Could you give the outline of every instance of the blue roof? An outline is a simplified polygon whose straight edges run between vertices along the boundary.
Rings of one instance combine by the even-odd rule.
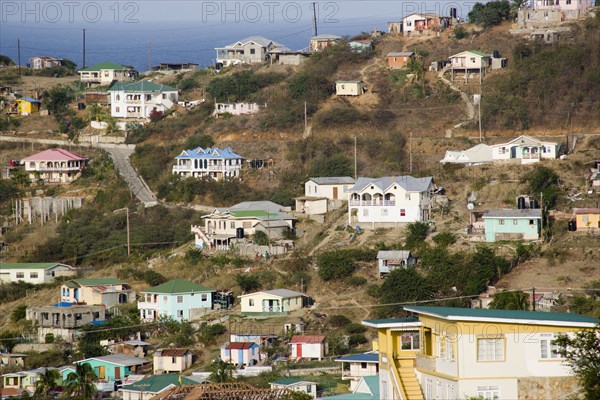
[[[348,355],[337,358],[335,361],[352,362],[369,362],[373,363],[375,362],[379,362],[379,356],[377,352],[368,352],[370,353],[352,354]]]
[[[74,305],[74,303],[68,302],[59,302],[52,305],[55,307],[70,307]]]
[[[107,321],[103,320],[95,320],[97,321],[93,321],[89,323],[89,325],[100,326],[100,325],[104,325]]]
[[[42,103],[39,100],[28,97],[23,97],[19,100],[29,101],[27,102],[34,103]]]
[[[204,148],[199,147],[195,149],[185,150],[175,159],[245,159],[231,150],[233,149],[229,147],[222,150],[217,148]]]

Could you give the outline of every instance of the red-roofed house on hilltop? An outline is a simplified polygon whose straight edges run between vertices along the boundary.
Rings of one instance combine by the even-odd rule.
[[[90,158],[59,148],[49,149],[25,158],[21,160],[29,177],[32,181],[39,180],[49,183],[70,183],[77,179],[88,164]]]
[[[292,337],[289,343],[291,347],[291,359],[316,359],[321,360],[328,354],[328,343],[324,335],[297,335]]]
[[[260,346],[254,342],[226,342],[221,348],[221,359],[225,362],[230,362],[235,365],[251,366],[257,364],[261,361]]]

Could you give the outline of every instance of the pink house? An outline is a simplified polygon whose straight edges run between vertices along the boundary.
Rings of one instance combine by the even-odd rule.
[[[291,338],[289,343],[291,347],[291,359],[316,359],[321,360],[328,354],[328,344],[324,335],[296,335]]]
[[[58,148],[54,149],[49,149],[25,158],[21,160],[29,177],[33,181],[38,180],[42,180],[49,183],[70,183],[79,177],[89,162],[89,158]]]

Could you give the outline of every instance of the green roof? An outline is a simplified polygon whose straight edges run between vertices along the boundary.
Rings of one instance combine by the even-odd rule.
[[[368,388],[370,390],[371,394],[363,392],[357,392],[338,395],[334,396],[329,396],[325,398],[335,400],[380,400],[379,383],[379,375],[374,375],[372,376],[366,376],[362,377],[362,379]],[[363,387],[359,382],[358,388],[362,389]]]
[[[117,64],[110,62],[103,62],[80,70],[79,72],[98,72],[102,70],[129,70],[132,68],[118,64]]]
[[[307,380],[299,379],[288,377],[284,377],[268,383],[271,383],[269,384],[285,385],[287,385],[285,386],[297,384],[303,382],[311,383],[315,383],[316,384],[318,382],[315,382]]]
[[[363,320],[362,322],[370,324],[384,324],[401,323],[405,323],[418,322],[418,318],[414,317],[408,317],[406,318],[393,318],[381,319],[367,320]]]
[[[162,374],[158,375],[154,375],[132,384],[123,386],[122,390],[136,391],[138,392],[143,390],[144,392],[159,393],[172,385],[176,386],[189,385],[197,385],[198,382],[177,374]]]
[[[100,278],[78,279],[72,280],[65,282],[65,285],[69,287],[87,286],[108,285],[121,285],[127,283],[117,278],[110,277],[108,278]]]
[[[206,287],[195,283],[190,281],[182,280],[172,280],[157,286],[152,287],[143,291],[145,293],[178,293],[201,292],[214,292],[215,290]]]
[[[0,269],[41,269],[45,270],[57,266],[67,266],[59,263],[0,263]]]
[[[147,81],[142,81],[138,82],[115,82],[107,91],[121,91],[137,93],[163,92],[164,91],[176,91],[178,90],[167,85],[159,84],[153,82]]]
[[[291,216],[285,214],[273,212],[268,212],[264,210],[242,210],[238,211],[230,211],[231,215],[237,218],[251,217],[255,217],[259,219],[267,219],[271,220],[278,219],[291,219]]]
[[[479,51],[473,50],[468,50],[467,52],[480,56],[485,57],[483,56],[487,56],[490,55]]]
[[[424,314],[436,316],[444,318],[461,320],[466,318],[471,319],[476,318],[487,319],[502,319],[546,322],[575,323],[588,323],[592,324],[600,322],[598,319],[591,317],[570,313],[524,311],[512,310],[480,309],[482,308],[459,308],[445,307],[423,306],[405,306],[404,310],[414,312],[418,314]]]

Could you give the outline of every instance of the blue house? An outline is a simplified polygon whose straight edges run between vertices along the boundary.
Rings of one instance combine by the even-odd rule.
[[[173,174],[177,174],[184,178],[191,177],[204,177],[208,176],[216,180],[229,179],[235,179],[239,178],[244,158],[237,154],[230,148],[226,148],[222,150],[217,148],[199,148],[188,150],[184,150],[179,156],[175,157],[177,163],[173,167]]]
[[[540,209],[499,209],[486,211],[483,215],[486,242],[493,242],[505,240],[536,240],[540,238],[541,228],[542,214]]]
[[[153,321],[160,316],[171,317],[179,321],[194,319],[213,309],[213,301],[215,290],[203,286],[186,280],[172,280],[162,284],[145,290],[140,293],[142,298],[138,303],[138,307],[142,320],[147,321]]]

